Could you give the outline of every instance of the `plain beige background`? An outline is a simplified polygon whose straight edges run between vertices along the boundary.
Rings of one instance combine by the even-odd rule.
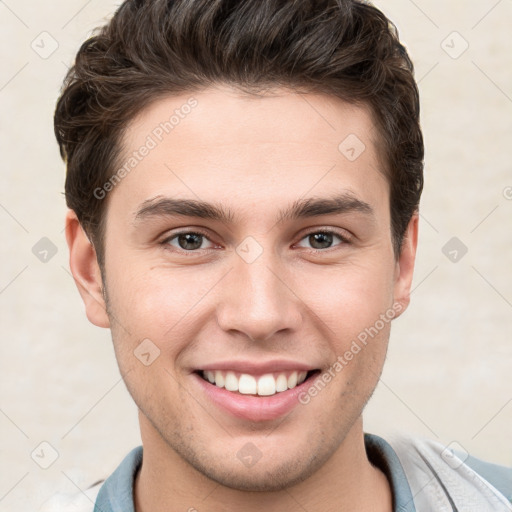
[[[512,74],[512,1],[389,0],[376,2],[395,23],[415,62],[422,100],[422,121],[426,145],[426,184],[421,207],[420,243],[410,310],[394,323],[387,365],[378,388],[366,412],[366,431],[381,434],[403,431],[432,438],[502,464],[512,465],[512,335]],[[103,0],[55,0],[47,2],[0,0],[1,48],[0,95],[1,123],[0,152],[2,175],[0,198],[1,251],[0,284],[1,347],[0,400],[1,456],[0,511],[35,510],[55,492],[75,492],[110,474],[127,452],[140,443],[136,410],[119,376],[108,332],[90,325],[69,271],[63,230],[65,210],[63,195],[64,170],[53,134],[52,113],[65,70],[84,38],[114,10],[116,3]],[[56,254],[48,253],[46,263],[39,260],[41,248],[49,248],[47,237],[55,247]]]

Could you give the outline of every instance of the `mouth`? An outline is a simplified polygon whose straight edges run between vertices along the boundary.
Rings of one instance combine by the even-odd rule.
[[[228,415],[242,421],[257,422],[273,421],[286,415],[302,403],[299,398],[312,384],[313,380],[318,378],[322,370],[309,366],[302,362],[283,359],[253,361],[247,360],[220,361],[197,367],[191,371],[192,385],[205,399],[204,404],[208,403],[220,413]]]
[[[256,397],[267,397],[281,394],[300,386],[320,373],[319,369],[306,371],[302,370],[290,370],[258,374],[244,373],[233,370],[198,370],[195,372],[202,380],[211,385],[237,395],[246,395]]]

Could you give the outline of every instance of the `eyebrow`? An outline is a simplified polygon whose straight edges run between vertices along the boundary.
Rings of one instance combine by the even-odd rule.
[[[221,205],[192,199],[179,199],[157,196],[143,202],[135,215],[136,222],[155,217],[186,216],[219,221],[225,224],[231,224],[236,220],[236,216],[232,210]],[[276,223],[286,220],[293,220],[321,216],[331,214],[345,214],[353,212],[358,212],[370,217],[374,217],[374,210],[369,204],[347,193],[328,198],[311,198],[295,200],[288,208],[279,210]]]

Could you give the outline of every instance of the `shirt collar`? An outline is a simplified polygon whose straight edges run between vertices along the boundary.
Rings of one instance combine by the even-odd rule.
[[[112,474],[104,483],[98,494],[95,505],[94,512],[134,512],[133,491],[135,477],[142,464],[143,446],[138,446],[131,451]],[[381,437],[370,434],[365,434],[364,439],[367,455],[371,463],[382,471],[386,476],[390,484],[393,497],[393,512],[416,512],[412,495],[406,476],[398,457],[392,447]]]

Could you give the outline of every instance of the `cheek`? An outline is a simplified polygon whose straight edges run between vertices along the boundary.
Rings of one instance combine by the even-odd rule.
[[[393,296],[393,281],[392,268],[380,263],[373,264],[344,266],[330,269],[320,269],[301,280],[302,295],[310,309],[316,313],[330,330],[331,334],[335,333],[340,340],[357,337],[358,333],[372,325],[379,319],[381,314],[385,314],[392,308]]]
[[[215,273],[200,271],[198,267],[168,268],[141,264],[140,262],[133,261],[110,271],[108,279],[108,287],[111,312],[117,319],[124,329],[117,329],[117,333],[123,338],[123,344],[132,348],[145,339],[150,339],[163,351],[177,353],[193,334],[195,321],[203,303],[203,299],[214,286],[218,279]]]
[[[229,270],[229,265],[197,265],[169,266],[135,254],[128,257],[112,250],[106,262],[108,291],[112,313],[122,327],[115,330],[122,341],[122,349],[131,352],[145,339],[149,339],[174,360],[194,337],[215,315],[217,293],[224,284],[221,277]],[[373,254],[370,250],[365,257],[330,266],[310,264],[295,268],[281,277],[292,291],[289,299],[297,302],[296,307],[303,309],[306,328],[316,324],[338,354],[365,329],[373,325],[379,317],[391,307],[393,294],[393,269],[380,254]]]

